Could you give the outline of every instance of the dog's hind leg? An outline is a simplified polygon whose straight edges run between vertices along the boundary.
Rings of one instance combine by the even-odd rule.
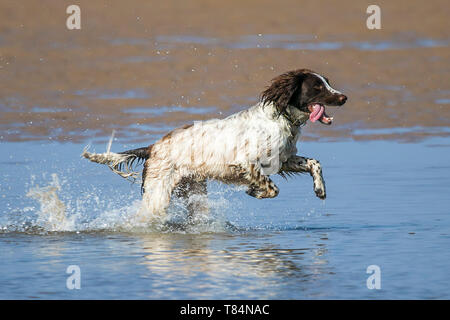
[[[322,173],[322,168],[318,160],[303,157],[295,155],[291,157],[284,163],[282,165],[280,172],[281,176],[285,173],[289,174],[290,173],[307,172],[313,177],[314,191],[317,197],[321,199],[326,199],[326,193],[325,184]]]
[[[179,183],[174,191],[175,195],[182,199],[188,211],[188,219],[191,220],[197,215],[206,215],[209,213],[209,209],[207,195],[207,180],[197,180],[185,177],[181,179],[180,183]]]
[[[277,196],[279,192],[278,187],[274,184],[270,178],[262,173],[260,169],[258,169],[255,164],[251,164],[248,170],[245,175],[249,183],[249,189],[245,192],[249,195],[259,199],[266,198],[273,198]]]
[[[142,202],[142,207],[138,214],[141,221],[149,221],[153,219],[161,219],[165,218],[166,211],[169,205],[172,192],[180,180],[179,174],[173,169],[152,168],[151,166],[146,166],[145,179],[143,188],[144,190]]]

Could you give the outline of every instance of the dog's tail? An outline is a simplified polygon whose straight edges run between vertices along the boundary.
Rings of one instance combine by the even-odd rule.
[[[134,166],[138,165],[144,162],[149,158],[150,154],[151,147],[144,147],[136,149],[124,151],[119,153],[114,153],[109,151],[109,146],[107,152],[103,153],[92,153],[88,152],[88,147],[85,148],[81,156],[91,161],[96,163],[105,164],[115,173],[126,179],[130,179],[135,180],[139,176],[139,172],[134,171]]]

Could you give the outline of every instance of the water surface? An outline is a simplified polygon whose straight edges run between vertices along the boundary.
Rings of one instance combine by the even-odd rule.
[[[449,198],[445,195],[450,192],[449,141],[443,138],[432,138],[421,143],[407,144],[389,141],[300,143],[300,154],[317,157],[323,163],[328,195],[327,200],[321,201],[313,196],[311,177],[304,175],[288,180],[274,178],[281,190],[279,197],[269,200],[258,200],[248,197],[242,190],[213,183],[209,184],[211,211],[210,217],[199,217],[196,225],[185,225],[182,208],[173,203],[170,213],[171,224],[143,228],[133,223],[133,216],[139,205],[139,185],[132,185],[103,167],[79,158],[83,145],[51,143],[2,143],[0,235],[0,299],[56,298],[155,299],[347,299],[449,299],[450,237]],[[82,275],[81,290],[66,289],[66,270],[69,265],[79,265]],[[379,265],[382,275],[382,290],[369,290],[366,285],[368,265]],[[133,145],[122,145],[116,141],[112,150],[137,147]],[[90,147],[102,151],[105,146],[98,144]]]

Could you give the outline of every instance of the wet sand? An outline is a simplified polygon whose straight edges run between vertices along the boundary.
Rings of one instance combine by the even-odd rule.
[[[256,103],[259,94],[274,76],[291,69],[306,67],[327,75],[334,86],[349,95],[348,103],[338,110],[328,110],[336,118],[332,127],[310,124],[304,129],[305,139],[389,139],[414,140],[429,136],[448,136],[450,122],[449,21],[450,7],[446,1],[378,1],[382,11],[382,29],[374,31],[366,29],[366,11],[369,1],[318,1],[301,4],[297,1],[229,1],[225,2],[193,1],[144,2],[140,1],[80,1],[82,30],[69,30],[65,27],[66,7],[71,3],[50,1],[28,1],[24,3],[4,0],[0,5],[0,140],[9,141],[39,140],[80,141],[92,139],[106,139],[114,128],[120,141],[150,141],[174,127],[192,121],[224,116]]]

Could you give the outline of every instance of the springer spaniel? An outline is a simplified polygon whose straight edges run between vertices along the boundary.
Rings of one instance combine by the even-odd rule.
[[[173,193],[185,200],[190,213],[208,210],[205,199],[207,179],[213,179],[229,184],[244,185],[248,187],[247,194],[258,199],[276,197],[280,191],[268,176],[272,174],[289,175],[297,173],[310,173],[313,179],[314,192],[321,200],[326,198],[325,186],[319,161],[296,155],[296,143],[300,135],[300,129],[308,120],[330,125],[334,119],[325,113],[325,106],[342,106],[348,98],[337,90],[332,88],[327,78],[311,70],[299,69],[282,74],[273,79],[271,85],[261,94],[259,102],[252,107],[222,119],[214,119],[183,126],[172,131],[150,146],[118,153],[107,152],[102,154],[90,153],[85,149],[82,156],[94,162],[108,165],[111,170],[125,178],[136,178],[139,173],[132,170],[134,161],[145,161],[142,176],[143,205],[139,213],[144,221],[159,217],[163,218]]]

